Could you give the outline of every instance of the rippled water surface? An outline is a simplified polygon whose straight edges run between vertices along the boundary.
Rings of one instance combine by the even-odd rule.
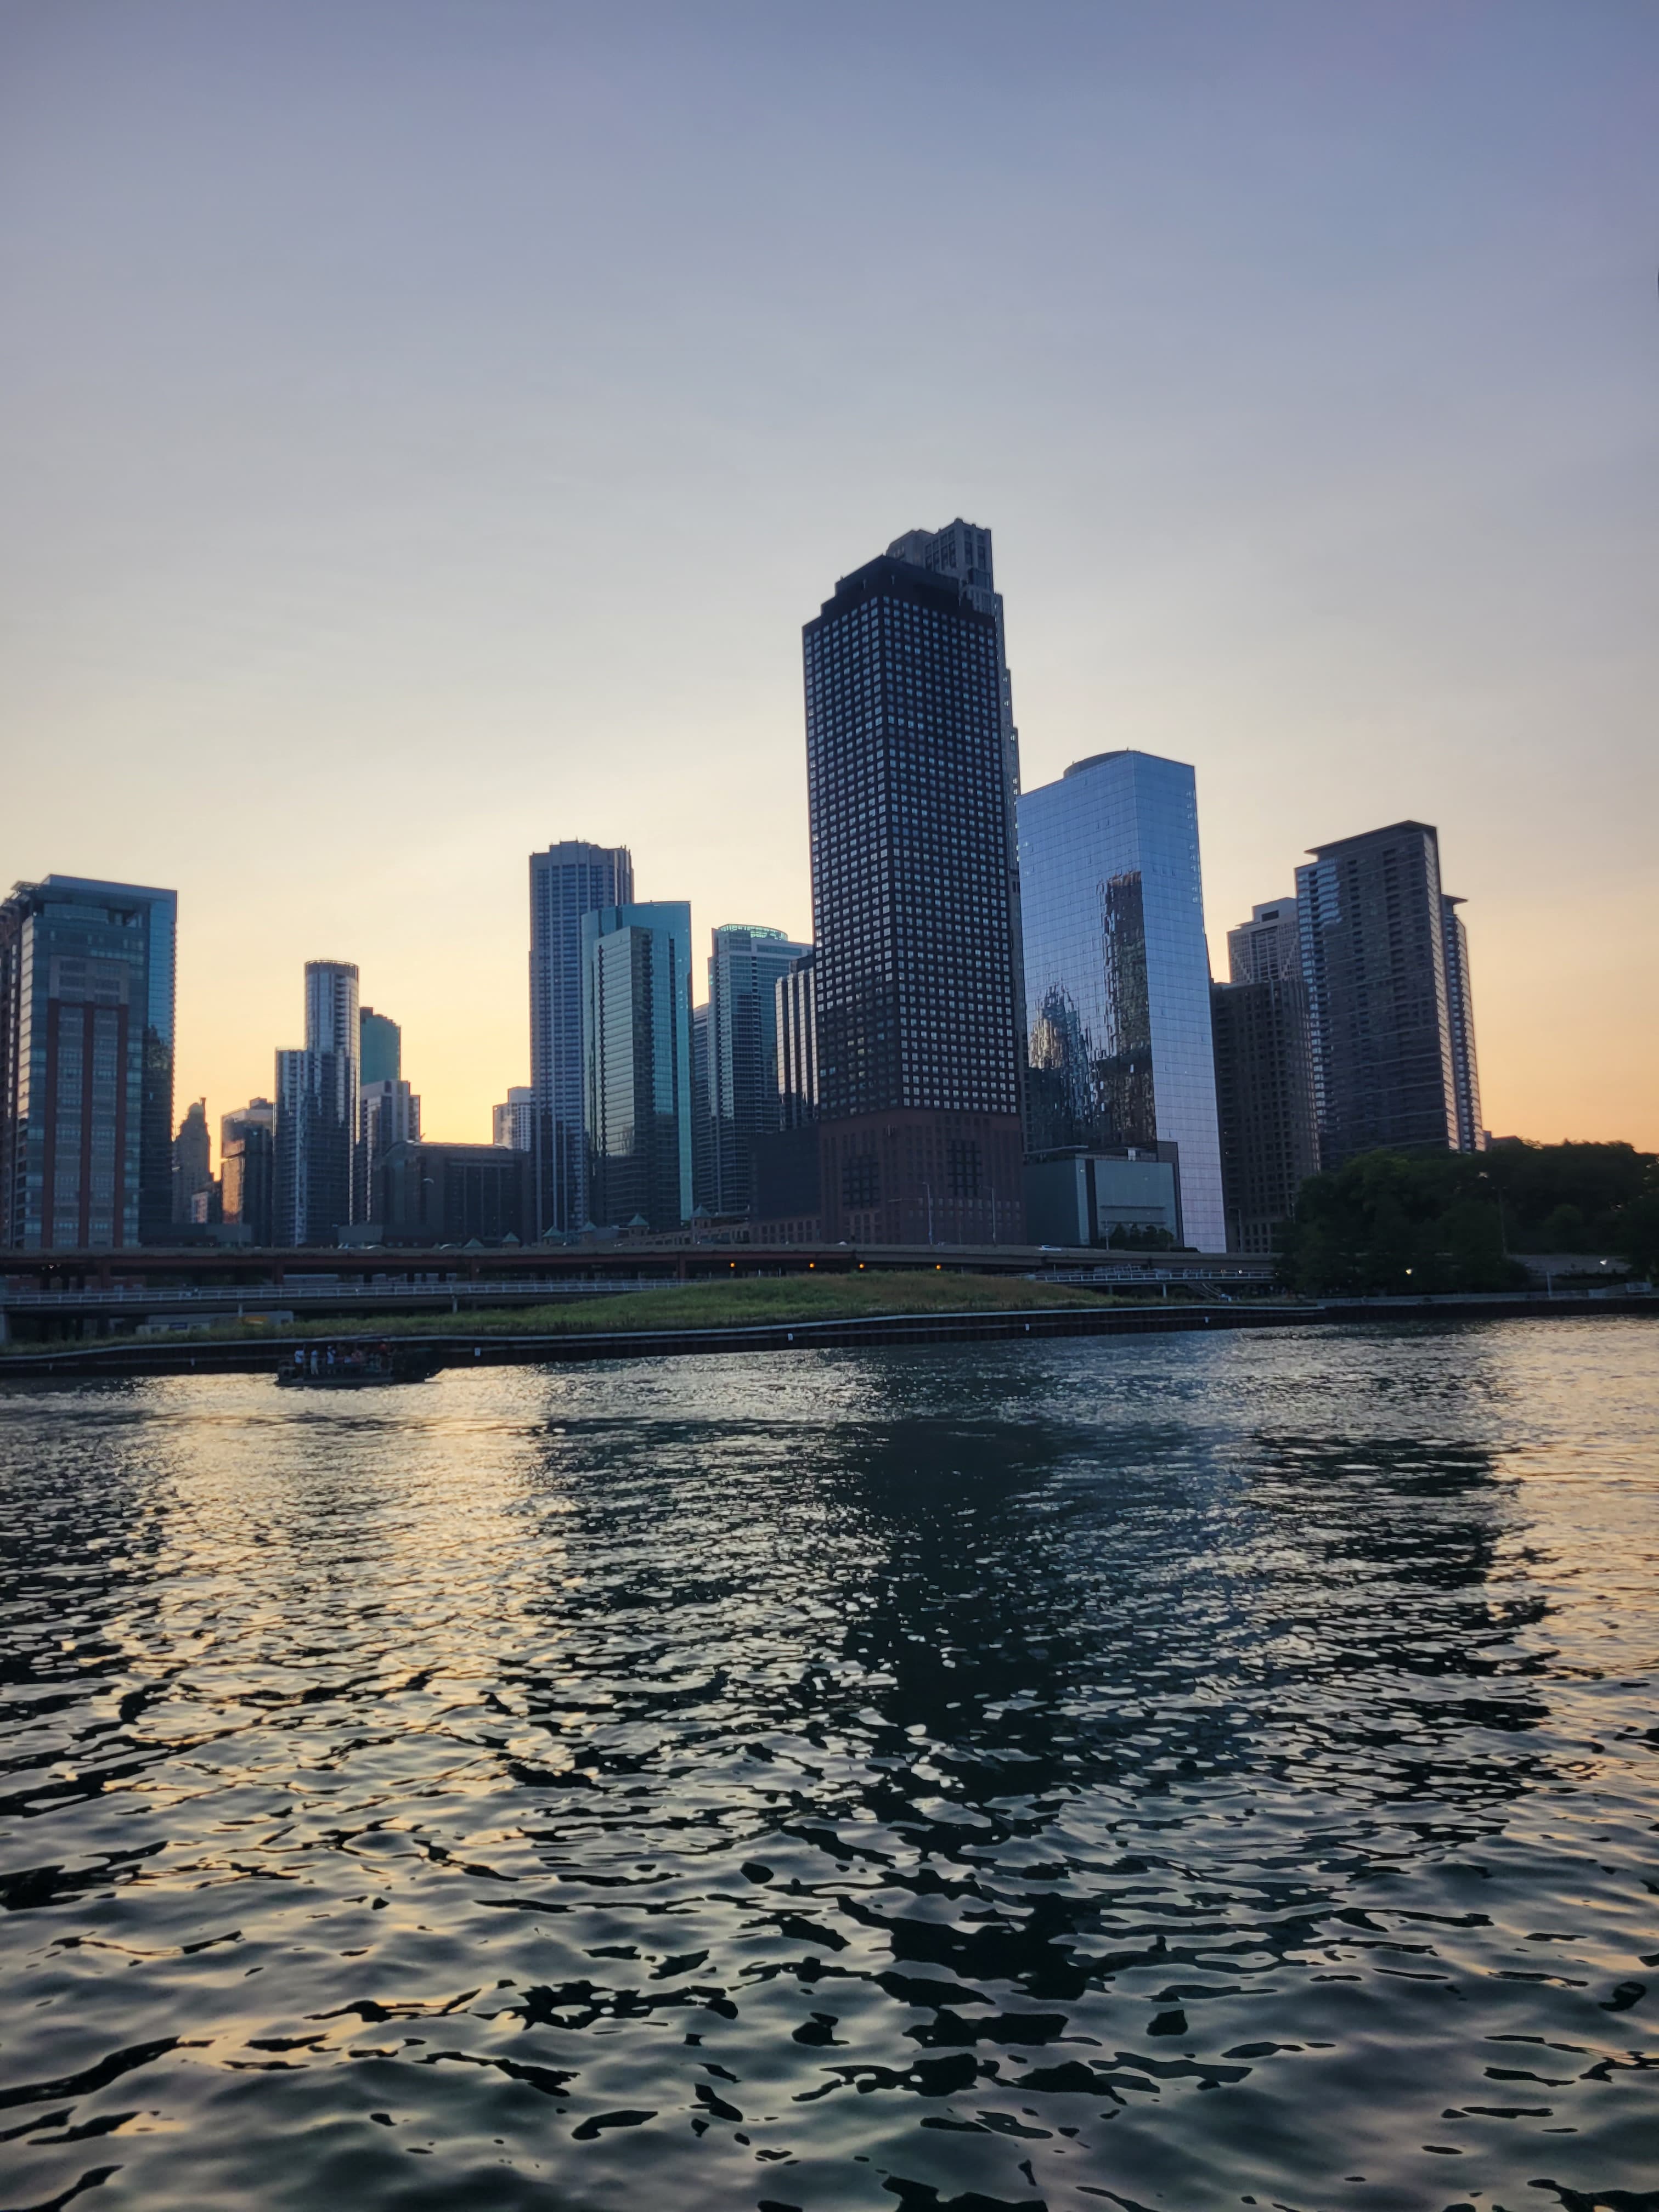
[[[247,1376],[0,1389],[0,2204],[104,2209],[608,2208],[1659,2208],[1658,1328],[1589,1321],[757,1358],[453,1374],[428,1386],[306,1398]]]

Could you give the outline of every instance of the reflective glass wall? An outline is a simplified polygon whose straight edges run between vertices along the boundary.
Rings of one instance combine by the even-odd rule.
[[[1206,1251],[1225,1249],[1194,776],[1190,766],[1127,750],[1075,763],[1060,781],[1021,795],[1018,819],[1028,1032],[1028,1146],[1034,1156],[1173,1143],[1178,1147],[1185,1241]]]

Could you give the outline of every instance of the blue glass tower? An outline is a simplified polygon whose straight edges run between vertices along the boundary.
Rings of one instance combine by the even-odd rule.
[[[335,1243],[340,1229],[363,1218],[365,1193],[362,1189],[359,970],[354,963],[319,960],[305,964],[306,1045],[299,1049],[280,1049],[276,1055],[275,1237],[283,1247],[323,1247]]]
[[[712,1212],[721,1214],[746,1212],[753,1201],[753,1141],[780,1127],[776,985],[811,948],[790,939],[780,929],[727,924],[714,930],[708,968],[708,1109],[711,1120]]]
[[[628,904],[635,895],[629,851],[568,839],[530,856],[531,950],[530,953],[531,1085],[534,1097],[533,1186],[537,1234],[574,1234],[587,1215],[584,1109],[582,920],[599,908]]]
[[[681,1227],[692,1213],[690,909],[685,901],[607,905],[585,915],[580,922],[587,1203],[591,1222],[599,1226],[639,1226],[668,1233]]]
[[[1022,794],[1018,804],[1028,1031],[1028,1148],[1033,1158],[1143,1148],[1176,1151],[1183,1241],[1206,1251],[1225,1249],[1212,1034],[1208,957],[1204,930],[1194,775],[1190,766],[1127,749],[1075,763],[1060,781]]]
[[[109,1249],[168,1242],[171,1228],[176,895],[173,890],[52,875],[41,882],[19,884],[0,910],[0,1244],[30,1249]]]

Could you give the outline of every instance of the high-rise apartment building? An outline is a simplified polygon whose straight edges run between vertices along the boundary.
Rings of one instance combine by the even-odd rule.
[[[401,1073],[401,1031],[399,1024],[369,1006],[360,1006],[358,1018],[358,1082],[356,1155],[354,1165],[355,1219],[375,1219],[376,1166],[392,1143],[418,1139],[420,1133],[420,1101]]]
[[[318,960],[305,966],[306,1045],[276,1053],[274,1241],[281,1247],[332,1245],[340,1230],[361,1218],[359,969],[352,963]]]
[[[775,981],[774,1020],[777,1040],[777,1069],[780,1127],[791,1130],[815,1123],[818,1117],[818,1081],[816,1004],[816,952],[811,948],[800,954]]]
[[[374,1218],[379,1164],[393,1144],[418,1142],[421,1137],[421,1101],[406,1079],[396,1078],[359,1085],[360,1143],[356,1187],[359,1218]]]
[[[587,1204],[592,1224],[672,1231],[690,1219],[693,1209],[690,1073],[691,988],[690,909],[684,901],[608,904],[581,918]]]
[[[167,1242],[172,1224],[176,894],[170,890],[55,875],[17,885],[0,909],[0,1245],[25,1249],[112,1249]]]
[[[727,924],[714,930],[708,967],[708,1109],[711,1123],[712,1213],[727,1216],[749,1212],[753,1200],[752,1154],[756,1139],[775,1133],[780,1126],[779,1053],[776,992],[795,963],[811,951],[775,928]]]
[[[1442,888],[1437,831],[1430,825],[1408,821],[1313,848],[1313,859],[1297,872],[1298,915],[1311,1024],[1321,1165],[1328,1170],[1361,1152],[1380,1148],[1477,1148],[1479,1112],[1465,939],[1455,926],[1449,953],[1447,900]],[[1453,1000],[1459,1006],[1455,1040]],[[1465,1106],[1460,1115],[1460,1072]]]
[[[276,1105],[273,1101],[258,1097],[241,1109],[222,1117],[220,1139],[222,1215],[224,1223],[243,1226],[252,1246],[270,1247],[274,1241]]]
[[[1022,1238],[1018,877],[1013,858],[1012,747],[1000,618],[978,585],[917,559],[888,555],[846,576],[804,632],[816,968],[823,1231],[830,1240],[975,1243]],[[989,581],[989,533],[984,538],[982,575]]]
[[[582,928],[583,917],[603,908],[627,906],[634,898],[633,866],[629,850],[571,840],[530,855],[531,950],[530,953],[531,1073],[537,1114],[532,1182],[538,1234],[571,1235],[586,1218]]]
[[[1443,938],[1446,958],[1448,1004],[1457,1129],[1456,1144],[1459,1152],[1470,1152],[1486,1150],[1486,1133],[1483,1127],[1475,1046],[1467,930],[1456,908],[1464,902],[1460,897],[1443,893]]]
[[[510,1086],[505,1101],[492,1108],[492,1143],[497,1146],[528,1152],[534,1150],[534,1091],[531,1086]]]
[[[1302,978],[1302,953],[1296,901],[1292,896],[1255,905],[1250,920],[1230,931],[1227,937],[1231,983],[1240,984],[1257,981],[1271,977]]]
[[[1189,766],[1127,749],[1075,763],[1058,781],[1022,794],[1018,807],[1029,1036],[1027,1078],[1028,1140],[1033,1160],[1130,1152],[1176,1159],[1182,1240],[1205,1251],[1225,1249],[1194,774]]]

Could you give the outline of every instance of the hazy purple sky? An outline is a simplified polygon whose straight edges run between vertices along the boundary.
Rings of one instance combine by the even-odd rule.
[[[1488,1122],[1530,1134],[1658,1137],[1655,469],[1659,375],[1659,6],[1627,4],[968,5],[562,6],[521,0],[12,0],[0,11],[1,877],[64,871],[176,884],[181,892],[180,1091],[220,1110],[270,1085],[271,1048],[299,1039],[303,959],[356,957],[367,999],[398,1016],[434,1134],[483,1138],[489,1103],[526,1074],[525,854],[565,835],[631,842],[641,896],[691,896],[697,930],[732,919],[809,927],[799,630],[836,580],[904,529],[963,514],[994,530],[1028,785],[1103,747],[1132,744],[1197,764],[1211,939],[1289,883],[1304,847],[1411,814],[1439,823],[1449,886],[1467,895]]]

